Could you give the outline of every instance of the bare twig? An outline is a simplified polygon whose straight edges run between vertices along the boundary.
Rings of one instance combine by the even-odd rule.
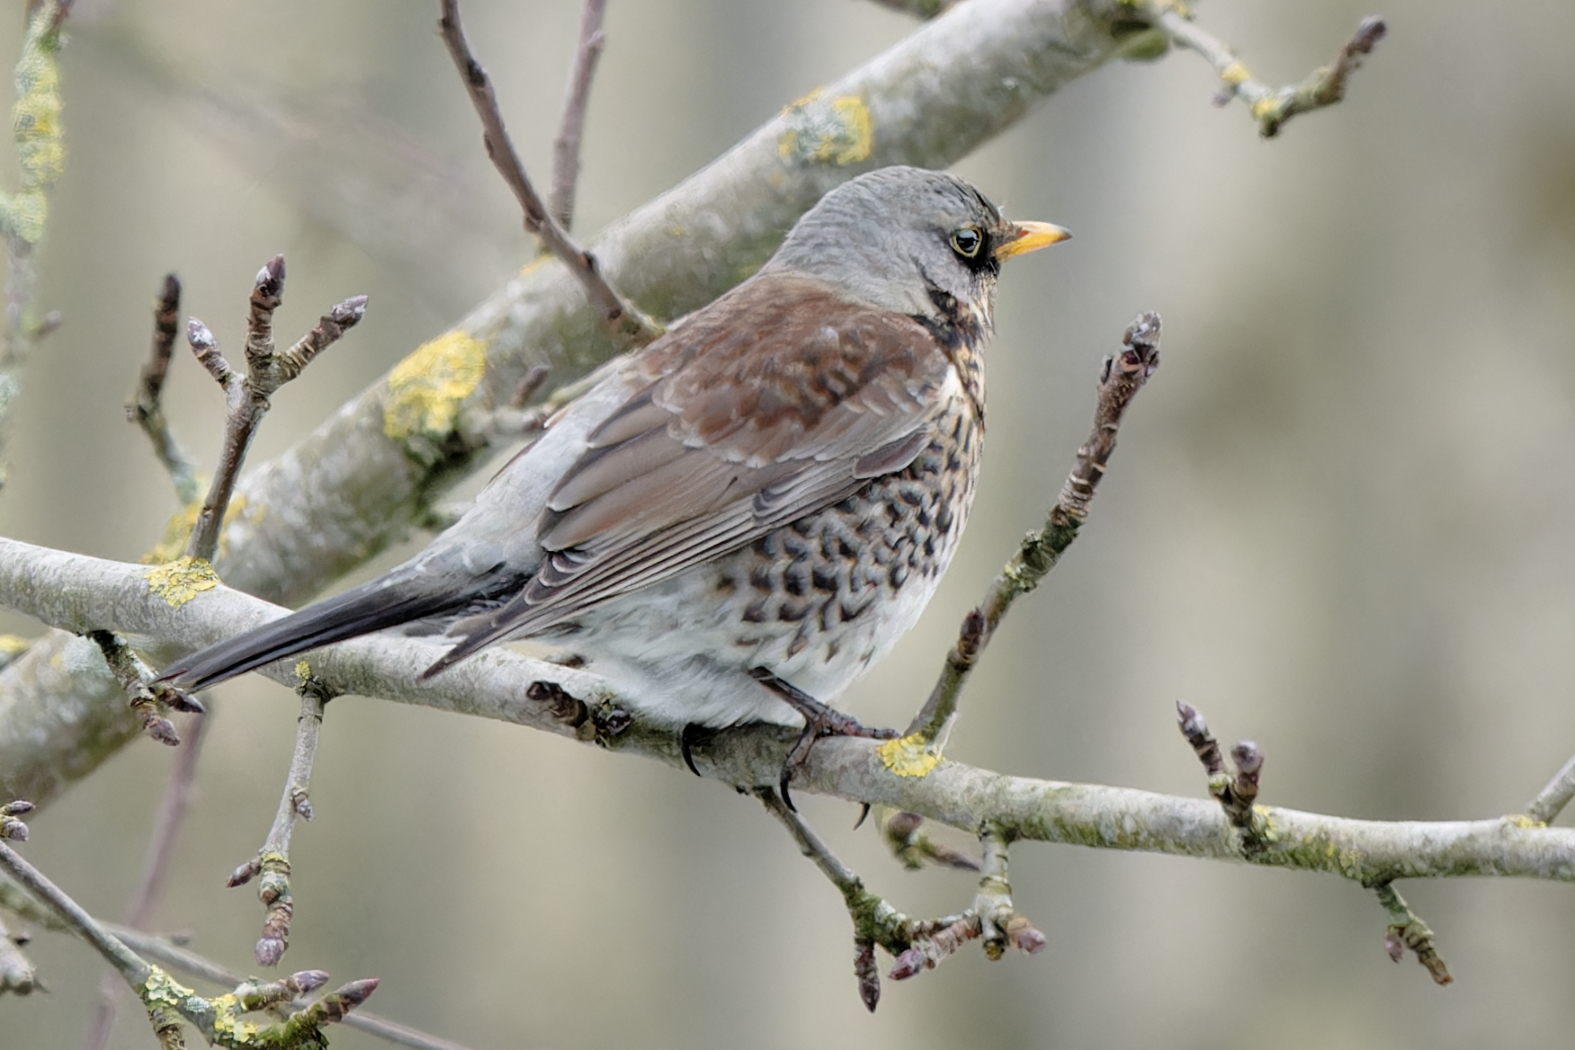
[[[16,100],[13,110],[13,138],[22,173],[17,190],[0,194],[0,233],[4,236],[8,265],[4,325],[0,329],[0,429],[18,400],[22,371],[32,348],[47,327],[33,316],[37,276],[32,253],[44,234],[48,195],[64,170],[65,152],[61,119],[62,102],[58,61],[61,25],[71,6],[64,0],[48,0],[28,10],[28,27],[15,70]],[[4,463],[0,461],[0,485],[4,484]]]
[[[1443,957],[1438,953],[1434,940],[1434,933],[1409,906],[1389,882],[1381,882],[1373,887],[1381,903],[1389,913],[1390,921],[1386,931],[1385,946],[1389,955],[1398,964],[1406,948],[1410,948],[1416,955],[1419,963],[1427,969],[1436,984],[1447,985],[1453,981]]]
[[[276,966],[287,948],[294,903],[290,881],[291,869],[289,854],[291,836],[297,819],[311,820],[313,815],[309,794],[310,777],[319,738],[325,704],[330,697],[311,677],[301,679],[297,689],[302,705],[290,767],[275,819],[257,856],[237,868],[226,882],[232,888],[242,885],[259,875],[258,895],[266,909],[263,934],[254,947],[259,965]]]
[[[193,714],[183,746],[178,752],[168,780],[145,858],[143,874],[127,906],[124,922],[130,928],[145,929],[150,925],[162,895],[180,831],[187,813],[203,742],[208,734],[212,714]],[[98,1011],[84,1050],[98,1050],[107,1045],[113,1023],[118,986],[113,973],[106,973],[100,981]]]
[[[252,293],[245,351],[249,371],[245,377],[234,371],[219,351],[216,339],[200,319],[190,318],[187,338],[198,359],[224,390],[227,407],[226,427],[218,467],[186,546],[185,557],[211,563],[217,551],[224,518],[250,443],[269,406],[269,397],[281,386],[297,376],[306,364],[365,316],[366,296],[358,296],[342,301],[320,319],[320,324],[287,351],[275,352],[271,317],[282,299],[285,277],[284,256],[276,256],[258,272]]]
[[[1554,776],[1531,803],[1527,806],[1527,815],[1534,821],[1541,824],[1550,824],[1575,796],[1575,757],[1571,757]]]
[[[1089,511],[1090,502],[1114,450],[1120,421],[1129,403],[1158,367],[1160,330],[1159,314],[1148,312],[1136,319],[1123,335],[1123,350],[1105,359],[1100,376],[1093,427],[1042,529],[1028,535],[986,592],[983,602],[968,613],[935,687],[901,740],[893,741],[882,752],[900,775],[922,774],[933,766],[970,671],[1014,600],[1034,589],[1075,538]]]
[[[152,443],[155,454],[168,472],[175,487],[177,498],[183,506],[195,500],[200,493],[195,464],[179,445],[170,430],[162,409],[161,396],[178,331],[181,285],[176,274],[170,273],[165,278],[161,291],[154,304],[154,328],[149,359],[142,369],[137,390],[132,401],[126,407],[128,421],[138,424]]]
[[[602,29],[606,0],[585,0],[580,26],[575,56],[571,69],[558,133],[554,140],[554,162],[550,195],[551,213],[564,230],[571,229],[580,163],[581,146],[592,77],[605,45],[605,35]]]
[[[642,345],[661,334],[661,327],[622,298],[599,272],[593,255],[578,246],[547,210],[527,176],[506,129],[489,77],[470,51],[459,16],[458,0],[442,0],[441,35],[464,81],[472,104],[481,120],[487,153],[522,207],[526,232],[537,235],[576,277],[593,307],[599,312],[607,329],[625,345]]]
[[[162,708],[167,706],[184,712],[199,713],[204,709],[194,697],[178,688],[156,681],[157,676],[123,640],[110,631],[96,630],[89,633],[89,637],[100,649],[111,672],[126,693],[133,708],[139,714],[145,733],[161,743],[171,746],[179,744],[180,739],[171,722],[162,716]]]
[[[910,942],[902,930],[910,921],[881,898],[867,890],[856,874],[839,860],[801,816],[770,787],[760,787],[755,790],[756,796],[768,811],[781,822],[805,856],[813,862],[841,893],[854,923],[855,975],[861,1001],[871,1013],[875,1011],[880,997],[879,974],[874,964],[873,947],[879,944],[895,955],[907,949]]]
[[[1275,89],[1257,81],[1224,43],[1197,26],[1187,8],[1173,0],[1127,0],[1173,41],[1202,55],[1215,69],[1224,84],[1216,102],[1223,106],[1233,97],[1243,99],[1258,122],[1262,137],[1274,137],[1286,121],[1295,115],[1332,105],[1343,99],[1347,77],[1386,35],[1387,25],[1382,17],[1371,16],[1364,18],[1351,38],[1343,45],[1333,61],[1315,71],[1300,83]]]

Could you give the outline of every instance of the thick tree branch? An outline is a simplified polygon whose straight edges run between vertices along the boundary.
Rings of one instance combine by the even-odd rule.
[[[1575,829],[1542,826],[1524,816],[1471,821],[1393,822],[1358,820],[1259,805],[1264,830],[1262,844],[1251,847],[1214,799],[1165,796],[1140,790],[1015,777],[944,760],[924,777],[897,777],[881,760],[872,741],[833,737],[819,742],[795,780],[796,790],[903,809],[973,833],[992,825],[1007,841],[1030,840],[1192,856],[1331,873],[1371,886],[1403,878],[1499,875],[1575,882]],[[439,640],[370,636],[311,655],[309,672],[326,688],[521,724],[683,766],[678,737],[669,727],[644,725],[619,708],[614,691],[596,675],[498,649],[486,651],[427,681],[418,676],[447,647]],[[158,652],[206,645],[284,611],[228,588],[216,587],[177,608],[148,590],[147,568],[74,555],[0,539],[0,605],[72,631],[106,619]],[[733,785],[774,786],[796,730],[758,725],[724,730],[690,746],[700,773]],[[293,684],[296,668],[271,665],[263,673]]]

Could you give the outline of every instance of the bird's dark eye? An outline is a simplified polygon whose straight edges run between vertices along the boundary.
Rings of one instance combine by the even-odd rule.
[[[979,230],[971,227],[966,227],[954,231],[951,237],[951,245],[958,255],[967,259],[971,259],[977,256],[983,243],[983,237]]]

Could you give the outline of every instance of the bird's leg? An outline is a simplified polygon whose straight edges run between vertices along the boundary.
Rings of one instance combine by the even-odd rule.
[[[788,789],[792,777],[804,763],[815,741],[822,736],[849,736],[879,739],[893,739],[899,734],[890,728],[866,728],[858,720],[819,701],[763,667],[750,669],[749,674],[804,717],[806,726],[784,762],[779,784],[782,799],[789,809],[795,811]]]

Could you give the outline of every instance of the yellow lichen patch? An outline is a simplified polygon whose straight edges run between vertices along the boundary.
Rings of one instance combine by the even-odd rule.
[[[1280,104],[1275,97],[1265,97],[1254,103],[1251,107],[1251,115],[1260,121],[1278,112]]]
[[[209,562],[202,559],[183,557],[177,560],[151,568],[144,575],[152,592],[165,600],[170,607],[178,608],[196,597],[198,593],[215,587],[219,581]]]
[[[888,741],[877,747],[877,753],[884,765],[894,774],[904,777],[923,777],[933,770],[942,758],[935,748],[934,741],[921,732]]]
[[[150,973],[137,992],[143,1003],[149,1007],[162,1006],[177,1008],[187,998],[195,996],[195,991],[178,983],[168,973],[153,965]]]
[[[12,634],[0,634],[0,664],[7,662],[24,652],[31,646],[33,640]]]
[[[485,365],[486,344],[457,329],[424,344],[397,365],[390,375],[384,408],[383,427],[385,435],[397,442],[421,435],[440,442],[453,430],[460,405],[475,389],[482,379]]]
[[[873,124],[867,105],[860,97],[851,95],[828,99],[818,90],[784,108],[783,117],[787,126],[778,139],[778,152],[783,159],[845,166],[863,161],[871,155],[873,144]]]
[[[549,253],[543,253],[523,265],[519,271],[518,276],[522,278],[527,276],[547,263],[553,256]]]
[[[1539,821],[1526,814],[1508,814],[1503,818],[1506,823],[1514,827],[1525,829],[1539,828],[1547,826],[1545,822]]]
[[[1243,64],[1238,61],[1234,61],[1220,73],[1221,79],[1227,84],[1234,87],[1250,79],[1250,73]]]
[[[293,671],[298,683],[304,684],[311,678],[311,667],[307,659],[301,659],[293,666]]]
[[[248,1043],[257,1034],[258,1025],[244,1019],[245,1010],[238,997],[233,992],[215,997],[212,1001],[214,1033],[225,1046]]]

